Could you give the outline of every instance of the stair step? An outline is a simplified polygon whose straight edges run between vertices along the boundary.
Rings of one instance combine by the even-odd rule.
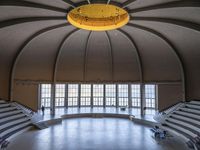
[[[4,118],[0,119],[0,125],[6,123],[7,121],[11,121],[11,120],[20,118],[25,117],[26,117],[26,115],[21,113],[16,115],[15,115]]]
[[[181,126],[181,127],[185,127],[189,129],[188,130],[197,132],[197,134],[200,133],[200,128],[197,127],[192,125],[193,124],[189,124],[185,122],[171,118],[167,118],[167,120],[171,122]]]
[[[17,108],[15,107],[5,107],[7,108],[2,108],[0,109],[0,113],[2,113],[14,110]]]
[[[186,103],[186,107],[189,108],[200,110],[200,105],[187,104]]]
[[[0,100],[0,104],[3,104],[7,102],[3,100]]]
[[[14,115],[22,112],[20,111],[22,110],[16,110],[12,111],[3,113],[0,113],[0,119],[8,116]]]
[[[10,139],[14,138],[20,134],[25,132],[31,129],[32,128],[34,127],[32,126],[28,125],[26,126],[21,128],[10,133],[3,137],[7,139],[8,140],[12,140]]]
[[[200,105],[200,101],[190,101],[189,103],[196,105]]]
[[[21,123],[9,129],[4,131],[5,132],[0,133],[0,136],[3,137],[10,133],[11,133],[25,127],[29,125],[31,125],[31,121],[27,121],[23,123]]]
[[[186,108],[181,108],[178,110],[186,111],[184,112],[189,112],[195,114],[200,115],[200,111],[198,110]]]
[[[178,114],[189,117],[190,118],[196,119],[200,121],[200,116],[195,114],[187,113],[189,112],[180,111],[176,111],[173,113]]]
[[[0,108],[7,107],[11,106],[9,105],[11,104],[5,104],[7,103],[4,104],[0,104]]]
[[[175,128],[175,129],[184,133],[193,138],[197,137],[197,135],[190,131],[184,128],[174,124],[167,121],[164,123],[166,124],[170,127]]]
[[[23,118],[11,121],[0,126],[0,131],[1,133],[3,129],[8,128],[11,126],[21,123],[22,122],[24,122],[31,119],[27,118],[29,117],[24,117],[26,118]]]
[[[180,134],[184,136],[190,140],[191,140],[191,136],[187,134],[186,133],[176,129],[177,128],[171,127],[173,126],[169,126],[166,124],[164,125],[170,128]]]
[[[185,143],[186,141],[186,143],[190,141],[190,139],[188,137],[176,130],[175,130],[172,128],[168,126],[164,126],[160,127],[164,130],[165,130],[177,136],[181,137],[184,141]]]
[[[24,132],[33,127],[30,119],[26,114],[25,115],[21,109],[15,108],[17,107],[8,102],[3,100],[0,100],[0,137],[2,137],[4,139],[9,139],[13,138],[13,137],[18,135],[23,132]]]
[[[198,121],[194,119],[182,116],[183,115],[173,114],[172,113],[171,117],[182,120],[183,121],[185,121],[191,123],[200,127],[200,121]]]

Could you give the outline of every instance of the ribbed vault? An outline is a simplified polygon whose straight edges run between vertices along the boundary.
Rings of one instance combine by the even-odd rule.
[[[53,83],[58,82],[136,82],[141,83],[146,82],[150,83],[154,82],[156,83],[173,82],[182,84],[183,97],[194,97],[200,93],[199,85],[200,65],[200,0],[194,0],[116,0],[30,0],[0,0],[0,84],[9,89],[11,98],[15,80],[42,82],[49,82]],[[77,29],[68,23],[66,19],[67,12],[76,7],[88,3],[109,3],[126,9],[131,16],[130,21],[127,25],[117,30],[98,32]]]

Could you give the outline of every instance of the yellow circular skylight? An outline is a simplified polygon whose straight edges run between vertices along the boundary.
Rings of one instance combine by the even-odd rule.
[[[121,27],[128,23],[129,19],[129,16],[127,12],[123,9],[113,5],[103,4],[89,4],[87,5],[83,5],[72,10],[68,13],[67,18],[70,23],[76,27],[83,29],[97,31],[103,31],[116,29]]]

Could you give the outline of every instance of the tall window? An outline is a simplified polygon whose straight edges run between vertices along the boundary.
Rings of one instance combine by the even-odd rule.
[[[78,84],[68,84],[68,106],[78,106]]]
[[[58,106],[56,107],[60,106],[64,106],[65,104],[65,84],[56,84],[56,85],[55,89],[56,87],[55,91],[56,89],[55,98],[55,106]]]
[[[103,106],[103,100],[104,92],[104,88],[103,84],[94,84],[93,87],[93,105],[96,106]]]
[[[81,102],[81,106],[90,106],[91,104],[91,85],[89,84],[81,84],[81,99],[80,97]]]
[[[41,84],[41,106],[48,107],[50,107],[51,101],[51,84]]]
[[[106,86],[105,84],[106,92],[105,94],[106,98],[106,106],[116,106],[116,85],[114,84],[107,84]]]
[[[156,86],[154,85],[145,85],[145,96],[146,106],[147,108],[151,108],[155,109],[156,101],[156,91],[155,93],[156,89]]]
[[[140,107],[141,105],[141,100],[140,89],[140,85],[138,84],[134,84],[132,85],[131,86],[131,95],[132,103],[132,107]]]
[[[68,100],[66,101],[68,106],[90,106],[93,104],[93,106],[116,106],[116,102],[120,108],[126,106],[124,107],[131,105],[132,107],[139,108],[141,107],[141,90],[145,90],[144,96],[145,106],[146,108],[155,109],[157,108],[156,93],[156,85],[154,84],[147,84],[143,87],[146,89],[141,89],[141,88],[140,84],[131,84],[130,86],[127,84],[105,84],[101,83],[103,84],[93,84],[93,86],[90,84],[67,84],[67,94],[66,91],[66,84],[56,84],[55,87],[55,105],[56,107],[60,107],[65,106],[65,102],[66,98]],[[40,84],[40,105],[46,107],[51,107],[53,99],[52,94],[52,85],[50,84]],[[131,103],[128,101],[131,100]],[[80,103],[79,105],[79,101],[80,99]],[[92,102],[93,99],[93,103],[90,102]],[[104,102],[105,99],[105,104]]]
[[[126,84],[119,84],[118,87],[118,92],[119,106],[128,106],[128,85]]]

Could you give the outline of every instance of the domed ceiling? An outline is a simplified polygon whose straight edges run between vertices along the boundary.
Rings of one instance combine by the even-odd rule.
[[[4,0],[0,0],[0,83],[9,86],[8,81],[21,80],[48,82],[150,82],[179,82],[183,84],[183,89],[189,86],[198,90],[193,92],[199,92],[200,76],[200,0],[99,0]],[[128,24],[115,30],[103,31],[90,31],[77,28],[71,25],[67,20],[67,15],[70,10],[77,7],[89,3],[93,4],[100,3],[111,4],[123,8],[129,13],[130,17]]]

